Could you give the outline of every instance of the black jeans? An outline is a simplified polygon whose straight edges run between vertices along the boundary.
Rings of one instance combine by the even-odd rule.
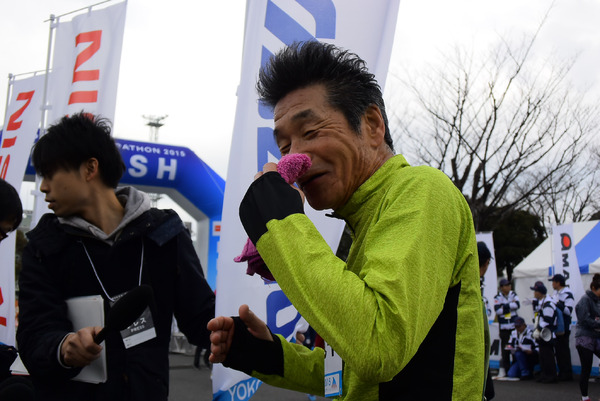
[[[556,365],[554,353],[554,345],[556,340],[554,338],[548,342],[544,341],[540,339],[538,343],[539,345],[539,359],[541,370],[542,375],[542,379],[553,380],[557,378],[556,371]]]
[[[588,389],[589,379],[591,372],[594,354],[600,358],[600,352],[595,352],[583,347],[577,346],[576,348],[578,352],[580,360],[581,366],[581,371],[579,385],[582,396],[588,396]]]
[[[560,379],[572,379],[572,373],[571,356],[569,343],[570,331],[566,330],[564,335],[557,335],[555,347],[555,351],[557,363],[558,364],[559,376]]]
[[[510,336],[513,329],[500,329],[499,334],[501,345],[501,367],[503,367],[507,375],[511,365],[511,352],[505,349],[509,342]]]

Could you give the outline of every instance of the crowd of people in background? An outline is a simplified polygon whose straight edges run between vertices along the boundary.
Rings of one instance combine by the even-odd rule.
[[[512,289],[511,282],[505,278],[499,280],[499,290],[494,300],[494,308],[498,322],[501,353],[498,375],[493,379],[507,381],[534,380],[534,373],[540,373],[537,382],[547,384],[573,380],[570,345],[571,326],[575,316],[576,321],[575,342],[581,365],[579,384],[581,392],[581,400],[585,401],[589,400],[588,387],[592,369],[594,355],[600,358],[600,274],[594,274],[589,290],[577,301],[563,274],[555,274],[550,280],[554,291],[551,295],[543,281],[536,281],[530,288],[533,292],[532,306],[534,318],[529,326],[524,318],[518,315],[521,304],[518,296]]]
[[[566,286],[565,277],[559,273],[550,278],[554,290],[554,294],[549,294],[545,284],[541,281],[537,281],[530,288],[533,292],[533,299],[531,303],[534,315],[534,320],[530,328],[523,318],[517,315],[521,305],[518,295],[513,291],[510,281],[504,278],[499,281],[499,291],[494,300],[494,307],[499,325],[499,334],[501,345],[501,359],[499,373],[496,379],[501,380],[533,380],[534,367],[539,364],[540,376],[536,381],[547,384],[573,380],[569,344],[571,317],[574,310],[575,302],[572,291]]]

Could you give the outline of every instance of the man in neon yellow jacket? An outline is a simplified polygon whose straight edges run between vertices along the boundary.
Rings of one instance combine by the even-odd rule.
[[[462,194],[442,172],[428,167],[411,167],[401,155],[395,156],[380,88],[359,57],[329,44],[307,42],[289,46],[273,57],[261,71],[257,87],[262,101],[274,107],[274,136],[282,155],[300,152],[311,157],[312,167],[296,181],[300,190],[287,184],[271,162],[256,177],[239,207],[243,226],[283,291],[306,320],[343,360],[342,400],[482,400],[485,351],[475,234],[470,210]],[[238,318],[218,317],[210,322],[212,361],[243,371],[273,385],[314,394],[323,394],[325,367],[323,349],[310,350],[273,334],[244,304]],[[352,232],[353,243],[346,262],[336,257],[303,211],[303,195],[316,210],[333,209],[335,216],[345,220]]]

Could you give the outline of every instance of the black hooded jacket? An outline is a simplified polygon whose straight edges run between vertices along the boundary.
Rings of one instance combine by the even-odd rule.
[[[210,342],[206,324],[214,315],[214,294],[205,279],[189,234],[178,215],[172,210],[150,209],[126,225],[112,245],[95,237],[84,230],[61,223],[54,214],[44,215],[35,229],[28,233],[29,241],[23,256],[23,267],[19,281],[19,321],[17,340],[20,355],[36,386],[37,400],[167,400],[169,372],[168,348],[171,335],[172,315],[176,317],[179,327],[191,343],[205,347]],[[92,384],[69,380],[79,373],[80,369],[62,367],[58,359],[58,348],[63,338],[74,329],[67,317],[66,298],[101,294],[105,300],[105,314],[108,310],[108,301],[99,281],[110,297],[124,293],[139,285],[142,248],[144,252],[140,283],[151,285],[154,295],[153,318],[157,337],[126,350],[118,332],[109,332],[104,345],[107,353],[108,381],[101,384]],[[91,258],[85,254],[84,245]]]

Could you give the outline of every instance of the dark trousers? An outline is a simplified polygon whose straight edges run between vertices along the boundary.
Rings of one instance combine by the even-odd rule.
[[[492,400],[495,396],[495,392],[492,377],[490,372],[488,371],[487,379],[486,380],[485,394],[485,399],[488,401]]]
[[[510,337],[512,330],[510,329],[500,329],[499,334],[500,339],[501,343],[501,355],[502,359],[501,363],[501,367],[503,367],[507,375],[511,365],[511,354],[510,350],[505,349],[509,342]]]
[[[571,356],[569,344],[570,331],[565,330],[565,335],[556,335],[555,351],[557,363],[558,364],[559,376],[560,379],[571,380],[572,378],[572,373]]]
[[[579,384],[582,397],[588,395],[588,389],[589,379],[591,372],[594,354],[600,358],[600,352],[595,353],[589,349],[577,346],[577,350],[579,355],[581,366],[581,371]]]
[[[539,359],[541,370],[542,375],[542,379],[550,380],[554,380],[557,378],[556,371],[556,365],[554,353],[554,345],[555,341],[554,339],[548,342],[544,341],[540,339],[538,343],[539,345]]]

